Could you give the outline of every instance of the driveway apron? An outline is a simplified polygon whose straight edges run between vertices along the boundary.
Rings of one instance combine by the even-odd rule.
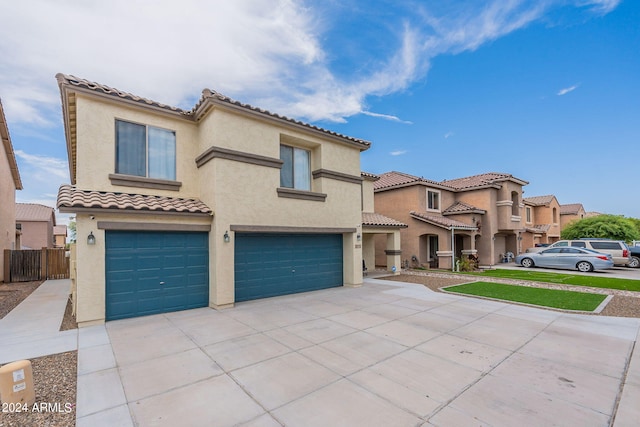
[[[640,319],[616,318],[566,313],[433,292],[422,285],[367,279],[362,287],[345,287],[247,302],[219,311],[207,308],[115,321],[79,330],[77,426],[172,426],[176,425],[255,426],[497,426],[530,425],[631,426],[640,418],[640,356],[633,350],[640,328]]]

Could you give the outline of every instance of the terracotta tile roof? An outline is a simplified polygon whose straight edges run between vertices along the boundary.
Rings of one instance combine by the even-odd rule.
[[[568,204],[560,205],[560,213],[561,215],[578,214],[581,210],[584,211],[584,206],[580,203],[577,203],[573,204]]]
[[[478,229],[476,226],[465,223],[448,218],[441,215],[434,214],[423,212],[411,211],[410,214],[415,219],[432,224],[446,229],[450,229],[452,228],[469,230],[473,231]]]
[[[395,171],[392,171],[381,174],[379,180],[374,183],[374,190],[380,190],[395,187],[405,186],[410,184],[419,183],[430,184],[438,188],[442,188],[442,185],[434,181],[404,173]]]
[[[5,115],[1,100],[0,101],[0,139],[5,150],[9,165],[8,165],[11,172],[14,183],[16,189],[20,190],[23,189],[21,180],[15,156],[15,153],[13,148]]]
[[[481,209],[466,203],[458,201],[446,209],[441,213],[444,215],[458,214],[467,213],[474,213],[485,214],[486,210]]]
[[[546,195],[544,196],[540,196],[528,197],[523,199],[523,202],[534,206],[541,206],[548,205],[552,202],[555,197],[554,195]]]
[[[370,173],[362,171],[361,172],[361,177],[366,180],[371,181],[376,181],[380,179],[380,176]]]
[[[53,234],[56,235],[62,235],[67,236],[67,226],[65,225],[56,225],[55,227],[54,225],[54,230]]]
[[[212,211],[208,206],[198,199],[192,199],[147,195],[133,194],[87,190],[82,190],[70,185],[62,185],[59,190],[57,206],[60,211],[69,212],[76,212],[77,210],[90,209],[125,210],[134,211],[147,211],[151,213],[169,213],[202,214],[210,215]]]
[[[529,232],[536,233],[547,233],[551,226],[550,224],[536,224],[536,225],[529,227],[525,227],[525,230]]]
[[[408,227],[407,225],[398,221],[380,214],[376,213],[368,213],[364,212],[362,215],[362,225],[365,226],[388,227],[393,227],[404,228]]]
[[[53,219],[53,222],[55,226],[55,219],[54,208],[47,206],[39,204],[25,203],[16,203],[16,221],[35,221],[37,222],[42,221],[47,222]]]
[[[525,186],[528,182],[519,179],[510,174],[491,172],[472,176],[442,181],[439,183],[457,190],[466,190],[480,187],[495,186],[504,181],[513,181]]]

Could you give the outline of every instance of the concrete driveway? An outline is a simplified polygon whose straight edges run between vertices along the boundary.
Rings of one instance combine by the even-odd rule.
[[[423,286],[367,279],[361,288],[339,288],[237,304],[235,308],[219,311],[207,308],[112,322],[80,330],[77,412],[78,426],[284,426],[475,426],[552,425],[609,426],[614,419],[616,427],[636,425],[640,415],[640,356],[632,354],[640,327],[640,320],[569,314],[432,292]]]

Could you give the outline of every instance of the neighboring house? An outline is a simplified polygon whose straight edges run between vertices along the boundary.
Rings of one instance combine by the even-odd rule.
[[[560,219],[561,229],[563,229],[571,222],[585,218],[587,215],[585,209],[581,203],[575,203],[573,204],[564,204],[560,206]]]
[[[493,265],[502,261],[505,253],[518,253],[521,234],[521,217],[523,208],[522,187],[529,183],[508,174],[490,173],[438,182],[399,172],[389,172],[381,175],[379,180],[374,182],[376,211],[407,224],[408,228],[401,230],[403,260],[411,266],[420,266],[449,269],[454,267],[454,258],[477,257],[480,265]],[[380,242],[376,253],[380,254]]]
[[[54,227],[54,246],[57,248],[65,248],[66,246],[67,232],[67,226],[65,225],[57,225],[55,226]]]
[[[521,250],[525,250],[538,244],[548,244],[553,243],[560,239],[561,227],[561,207],[555,196],[551,195],[524,198],[524,215],[523,219],[524,227],[524,231],[522,234]]]
[[[16,190],[20,190],[23,188],[9,131],[1,100],[0,101],[0,136],[2,147],[0,150],[0,282],[4,277],[4,250],[19,249],[19,232],[16,227],[16,213],[15,198]]]
[[[21,249],[29,249],[54,248],[54,227],[56,226],[55,211],[52,207],[39,204],[27,203],[16,203],[16,226],[21,232]]]
[[[72,185],[61,185],[58,197],[59,211],[76,213],[77,258],[75,275],[77,321],[83,326],[108,320],[206,306],[221,308],[232,306],[235,302],[344,285],[362,284],[362,249],[357,237],[362,223],[360,153],[370,147],[369,143],[247,105],[206,89],[191,111],[172,107],[79,78],[58,74]]]
[[[377,263],[383,266],[388,270],[399,273],[402,267],[401,248],[401,239],[400,230],[407,227],[407,225],[379,213],[375,212],[374,195],[374,183],[380,179],[380,177],[371,173],[362,172],[361,175],[363,179],[362,188],[362,236],[363,268],[372,269],[376,267],[376,237],[381,235],[385,242],[381,246],[384,253],[380,258],[384,258],[384,263]]]

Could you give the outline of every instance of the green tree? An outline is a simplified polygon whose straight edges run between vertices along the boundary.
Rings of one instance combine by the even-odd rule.
[[[76,222],[75,220],[71,220],[68,225],[68,229],[70,238],[70,242],[75,243],[76,241]]]
[[[640,240],[640,231],[632,220],[621,216],[611,215],[598,215],[600,216],[591,217],[576,221],[571,223],[561,232],[561,239],[598,238],[607,238],[617,240],[623,240],[628,242],[634,240]]]

